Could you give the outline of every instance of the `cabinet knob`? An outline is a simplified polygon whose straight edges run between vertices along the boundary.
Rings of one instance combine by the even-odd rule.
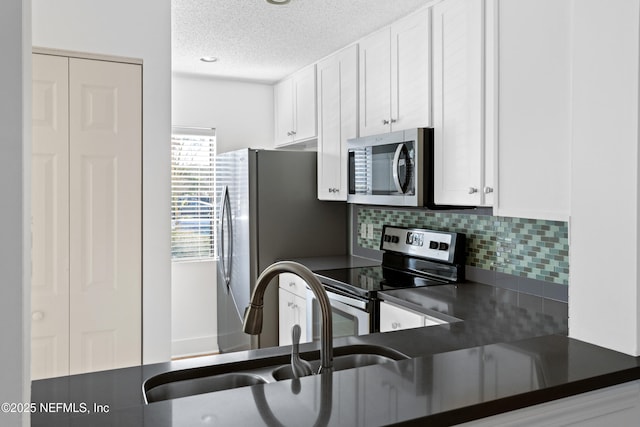
[[[37,311],[32,313],[32,320],[35,321],[39,321],[43,320],[44,316],[44,313],[41,311]]]
[[[392,326],[392,329],[399,329],[401,326],[402,325],[398,322],[393,322],[391,326]]]
[[[389,120],[383,119],[382,122],[383,125],[387,125],[391,122]]]
[[[469,187],[468,194],[473,194],[478,192],[478,189],[474,187]]]
[[[484,189],[484,193],[487,194],[489,194],[493,192],[494,191],[492,187],[486,186]]]

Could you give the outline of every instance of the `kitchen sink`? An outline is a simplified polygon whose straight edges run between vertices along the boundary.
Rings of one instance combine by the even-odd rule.
[[[334,365],[334,371],[338,371],[343,370],[390,362],[394,361],[395,359],[386,356],[375,354],[348,354],[350,355],[335,356],[333,361]],[[273,377],[278,381],[293,378],[293,374],[291,365],[283,365],[272,372]],[[318,371],[320,365],[320,361],[310,361],[314,372]]]
[[[143,385],[144,402],[149,403],[206,393],[285,380],[294,378],[290,364],[290,354],[283,355],[267,358],[248,360],[219,365],[214,365],[166,372],[147,379]],[[388,347],[371,345],[352,345],[334,348],[334,370],[338,371],[407,359],[406,355]],[[309,361],[316,372],[320,366],[319,351],[300,353],[301,358]]]
[[[230,373],[198,378],[168,382],[152,388],[146,392],[146,399],[148,403],[193,395],[201,394],[251,385],[263,384],[268,381],[263,378],[254,374],[239,372],[241,373]]]

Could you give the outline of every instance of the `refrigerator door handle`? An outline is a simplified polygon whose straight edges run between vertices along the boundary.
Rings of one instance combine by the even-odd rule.
[[[231,216],[231,209],[228,186],[225,186],[223,190],[222,205],[222,211],[218,234],[219,238],[219,248],[220,258],[219,267],[225,282],[225,290],[228,295],[229,291],[229,286],[231,279],[231,269],[233,249],[233,224]],[[227,231],[227,235],[225,240],[225,227]],[[229,247],[225,251],[225,243]]]

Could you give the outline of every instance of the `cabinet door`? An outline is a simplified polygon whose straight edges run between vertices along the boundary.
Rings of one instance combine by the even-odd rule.
[[[275,146],[289,143],[293,141],[293,135],[292,133],[294,129],[293,120],[293,84],[291,79],[287,79],[275,85],[274,90],[275,127]]]
[[[296,141],[311,139],[317,136],[316,90],[316,71],[315,64],[296,73],[293,80],[294,102],[294,116],[293,139]]]
[[[430,84],[431,80],[431,54],[430,50],[431,42],[430,9],[426,9],[393,24],[391,28],[391,123],[392,130],[397,130],[430,126],[431,122],[430,100],[431,96]]]
[[[433,9],[433,77],[435,166],[434,175],[434,199],[437,204],[466,205],[480,205],[482,200],[483,174],[483,61],[483,12],[484,2],[479,0],[446,0],[435,5]]]
[[[359,126],[360,136],[374,135],[390,131],[391,109],[390,103],[391,95],[391,62],[390,29],[386,28],[361,40],[359,50],[359,86],[360,90],[359,97],[360,101]]]
[[[568,221],[571,209],[572,73],[573,44],[570,23],[574,12],[570,2],[513,0],[499,2],[499,83],[498,100],[499,118],[497,151],[499,172],[498,177],[496,215],[553,220]],[[546,30],[540,33],[541,24]]]
[[[307,342],[306,325],[306,300],[282,288],[279,288],[279,346],[292,345],[291,330],[294,324],[298,324],[301,328],[301,335],[300,342]]]
[[[345,50],[320,62],[317,69],[318,91],[318,198],[322,200],[334,200],[347,201],[347,172],[346,143],[347,139],[357,137],[357,45],[353,45]]]
[[[31,375],[32,379],[69,375],[69,164],[68,141],[69,137],[68,120],[68,58],[56,56],[33,54],[32,93],[32,178],[31,182],[32,212],[32,306]]]
[[[141,363],[141,180],[142,142],[141,66],[137,65],[71,58],[70,63],[70,146],[69,150],[70,166],[70,366],[71,374],[136,365]]]
[[[413,328],[424,326],[424,316],[421,315],[410,310],[399,307],[386,302],[380,302],[380,332],[385,332],[404,329]]]

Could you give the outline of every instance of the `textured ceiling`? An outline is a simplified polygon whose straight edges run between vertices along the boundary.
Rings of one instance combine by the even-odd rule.
[[[269,4],[264,0],[172,0],[172,72],[268,82],[273,82],[333,52],[429,3],[427,0],[291,0],[290,4],[277,6]],[[203,56],[214,56],[220,59],[214,63],[203,63],[198,59]]]

